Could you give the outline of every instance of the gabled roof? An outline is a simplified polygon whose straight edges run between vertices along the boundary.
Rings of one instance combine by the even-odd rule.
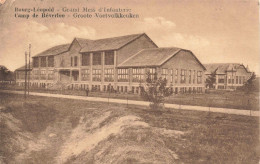
[[[157,45],[144,33],[140,34],[135,34],[122,36],[109,38],[94,40],[79,38],[75,38],[71,44],[65,44],[56,46],[48,49],[32,57],[47,56],[57,55],[70,50],[69,49],[72,45],[72,43],[76,40],[79,44],[81,48],[81,51],[79,52],[93,52],[98,51],[115,50],[119,49],[142,36],[146,36],[152,43],[153,44],[157,47]]]
[[[119,64],[118,68],[131,67],[143,67],[156,66],[160,66],[166,62],[171,58],[173,57],[179,52],[184,49],[174,47],[170,47],[168,48],[154,48],[141,50],[141,51],[129,58],[125,61],[123,63]],[[191,51],[187,50],[184,50],[191,52],[191,53],[202,67],[203,67],[204,70],[205,68]]]
[[[70,44],[64,44],[56,46],[55,46],[40,53],[35,56],[32,57],[47,56],[58,55],[58,54],[68,51],[68,50],[70,46]]]
[[[210,63],[208,64],[204,64],[204,65],[206,68],[207,69],[206,74],[209,74],[215,71],[216,71],[216,74],[226,74],[226,72],[231,71],[236,72],[238,68],[242,66],[243,67],[244,67],[247,72],[249,71],[245,68],[243,64],[235,63]]]
[[[89,52],[102,51],[111,50],[115,50],[119,49],[123,47],[129,43],[140,37],[144,35],[148,37],[153,44],[154,44],[150,38],[144,33],[140,34],[135,34],[123,36],[109,38],[94,40],[87,43],[86,46],[79,52]]]
[[[93,42],[93,40],[81,38],[76,38],[72,41],[76,40],[79,44],[81,48],[83,48],[89,45]],[[72,45],[71,43],[70,47]]]
[[[20,67],[14,71],[24,71],[25,69],[25,65],[21,67]],[[31,62],[30,65],[30,70],[32,70],[33,66]],[[28,67],[27,70],[29,70],[29,66],[26,67]]]

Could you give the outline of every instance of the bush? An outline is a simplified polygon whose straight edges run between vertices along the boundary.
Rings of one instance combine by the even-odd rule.
[[[163,108],[163,104],[165,97],[172,95],[173,91],[171,88],[166,86],[167,84],[167,79],[157,78],[157,74],[155,74],[153,79],[152,80],[151,75],[148,71],[145,86],[141,87],[141,95],[144,100],[150,102],[150,108],[153,109],[158,109]]]
[[[253,72],[251,76],[243,86],[238,88],[238,90],[244,91],[247,95],[248,94],[255,92],[259,92],[259,78],[256,78],[256,76],[254,72]]]

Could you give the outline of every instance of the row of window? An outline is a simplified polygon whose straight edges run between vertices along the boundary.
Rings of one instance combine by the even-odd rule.
[[[37,57],[33,58],[33,67],[40,67],[38,66],[43,67],[54,67],[54,56],[47,56],[49,57],[44,56],[42,57]]]
[[[188,77],[187,76],[186,70],[182,69],[181,72],[181,83],[186,83],[186,79],[187,77],[190,84],[193,83],[195,84],[196,80],[196,76],[197,78],[197,83],[200,84],[202,83],[202,71],[197,71],[197,75],[195,70],[189,70],[188,75]],[[133,77],[132,81],[135,82],[144,82],[146,73],[144,68],[134,68],[132,71]],[[118,69],[118,82],[128,82],[129,80],[129,69]],[[114,69],[105,69],[104,74],[104,80],[108,82],[113,82],[114,80]],[[99,69],[93,69],[93,81],[101,81],[101,70]],[[172,68],[170,71],[171,78],[171,82],[173,82],[175,78],[175,84],[176,83],[178,83],[178,70],[177,68],[173,74],[173,72]],[[82,70],[82,81],[86,81],[90,79],[89,71],[87,68],[86,70]],[[151,68],[148,70],[152,79],[153,79],[156,73],[155,68]],[[162,78],[168,78],[168,69],[162,69]]]
[[[43,70],[33,70],[33,74],[31,71],[30,74],[30,79],[41,80],[53,80],[54,76],[54,71],[52,70],[47,70],[49,71]],[[25,79],[25,72],[18,72],[16,77],[18,78],[16,79]],[[28,74],[26,75],[29,75],[29,71]]]
[[[114,65],[114,52],[112,51],[107,51],[106,53],[105,51],[105,55],[104,58],[105,56],[104,63],[106,65]],[[94,65],[101,65],[102,63],[102,57],[101,52],[95,52],[94,54],[93,52],[93,56],[92,63]],[[89,66],[90,64],[90,53],[84,53],[86,54],[82,54],[82,66]]]
[[[244,84],[246,81],[246,77],[244,76],[233,76],[233,79],[231,75],[229,75],[227,80],[228,84]],[[218,81],[216,82],[224,84],[225,82],[225,75],[219,75],[218,77]]]
[[[33,67],[54,67],[54,56],[50,56],[46,57],[47,56],[43,56],[41,57],[37,57],[33,58]],[[107,65],[114,65],[114,51],[108,51],[106,52],[105,53],[105,57],[104,64]],[[94,54],[93,52],[93,57],[92,61],[93,65],[101,65],[102,57],[101,52],[95,52]],[[82,54],[82,66],[89,66],[90,64],[90,53],[85,53],[87,54]],[[78,66],[78,57],[76,56],[72,56],[70,60],[70,66]],[[64,64],[63,61],[62,59],[61,66],[65,65]]]
[[[145,78],[145,69],[143,68],[137,69],[139,68],[134,68],[133,71],[133,77],[132,81],[135,82],[143,82]]]
[[[246,77],[244,76],[233,76],[233,79],[232,76],[229,75],[228,78],[228,83],[231,84],[244,84],[246,81]]]
[[[196,71],[194,70],[189,70],[188,73],[188,77],[187,74],[187,70],[181,69],[181,83],[186,83],[186,78],[188,78],[189,83],[195,83],[196,75]],[[134,68],[132,72],[133,74],[133,82],[144,82],[145,76],[145,69],[143,68]],[[172,83],[175,79],[175,83],[178,83],[178,69],[172,70],[168,71],[168,69],[162,69],[162,78],[168,78],[168,72],[171,72],[170,73],[171,81]],[[129,80],[129,69],[118,69],[118,81],[121,82],[128,82]],[[114,69],[105,69],[104,74],[104,80],[107,82],[113,82],[114,80]],[[34,79],[38,79],[38,78],[40,74],[40,79],[42,79],[46,78],[46,70],[34,70]],[[93,69],[93,81],[101,81],[101,69]],[[82,81],[88,81],[90,78],[90,73],[89,69],[85,69],[81,71],[82,77]],[[201,71],[197,71],[197,82],[199,85],[202,81],[202,73]],[[155,68],[151,68],[147,71],[149,71],[152,79],[154,78],[155,74],[156,73]],[[49,70],[48,75],[48,79],[53,79],[53,70]]]
[[[196,73],[196,70],[188,70],[188,71],[184,69],[181,69],[181,78],[180,83],[186,83],[193,84],[191,83],[195,84],[196,82],[196,77],[197,79],[197,83],[200,84],[202,83],[202,71],[197,71]],[[168,71],[170,74],[170,82],[173,83],[173,82],[178,83],[178,76],[179,72],[178,71],[180,70],[176,69],[175,70],[173,69],[169,69],[171,70],[166,69],[162,69],[162,77],[167,79],[168,81],[167,77],[168,79]]]

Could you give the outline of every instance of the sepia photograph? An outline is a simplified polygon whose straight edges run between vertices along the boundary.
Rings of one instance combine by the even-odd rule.
[[[112,0],[0,0],[0,163],[7,164],[171,164],[179,163],[184,164],[256,164],[260,164],[259,109],[260,47],[259,0]]]

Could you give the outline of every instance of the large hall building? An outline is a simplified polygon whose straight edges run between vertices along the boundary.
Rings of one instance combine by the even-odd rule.
[[[167,78],[168,86],[173,88],[175,93],[199,93],[204,92],[205,87],[204,82],[204,76],[205,68],[191,51],[179,48],[172,47],[166,48],[160,48],[144,33],[138,34],[109,38],[94,40],[76,38],[69,44],[60,45],[53,47],[34,56],[33,57],[33,63],[30,70],[30,85],[52,89],[87,89],[101,91],[114,90],[120,92],[125,92],[140,93],[140,87],[145,81],[147,72],[150,72],[151,76],[158,75],[158,77]],[[23,85],[24,81],[24,67],[16,69],[16,81],[19,85]]]

